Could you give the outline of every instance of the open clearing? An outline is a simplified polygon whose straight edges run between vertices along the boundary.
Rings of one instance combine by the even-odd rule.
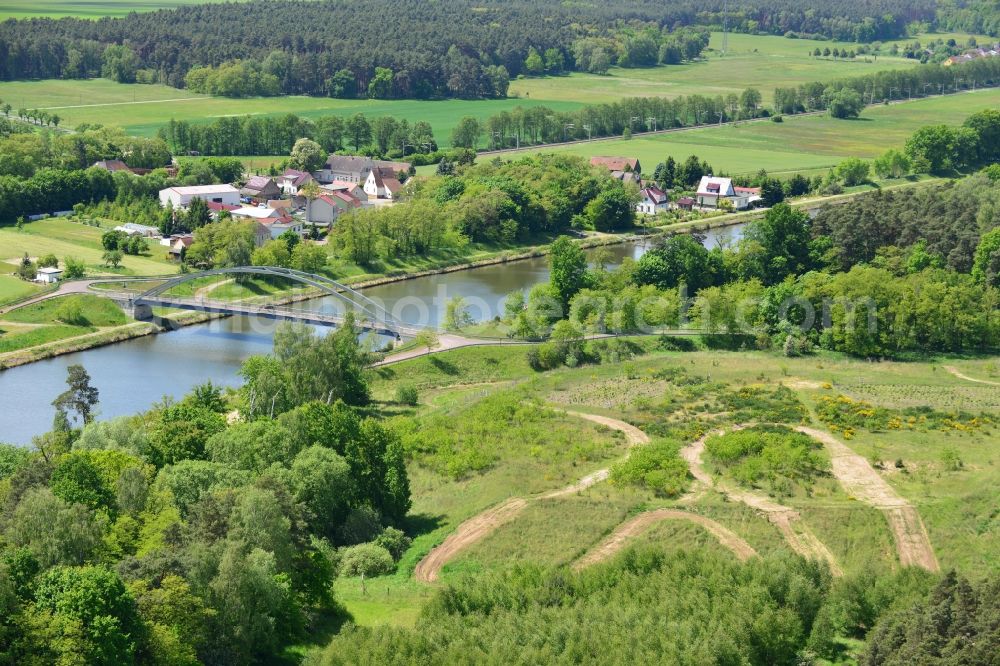
[[[823,443],[831,458],[832,472],[847,492],[855,498],[880,510],[886,515],[895,539],[900,562],[903,566],[918,566],[931,571],[939,571],[940,568],[919,513],[878,474],[865,459],[827,432],[813,428],[798,426],[797,430]]]
[[[702,460],[706,440],[712,435],[721,434],[725,431],[716,431],[700,438],[682,449],[681,455],[688,462],[692,476],[705,486],[714,488],[730,499],[744,504],[760,512],[779,529],[792,549],[804,557],[826,561],[834,575],[842,575],[843,571],[827,546],[801,521],[799,512],[791,508],[778,503],[763,495],[716,482],[704,467]],[[733,429],[742,429],[753,424],[742,424]]]
[[[572,565],[578,570],[606,560],[624,548],[630,540],[647,530],[658,522],[669,520],[686,520],[701,526],[716,538],[722,545],[730,550],[742,561],[757,555],[756,551],[743,539],[724,526],[709,518],[684,511],[669,509],[657,509],[642,513],[617,527],[608,538]]]
[[[4,0],[0,5],[0,20],[11,18],[44,17],[55,18],[69,16],[84,18],[98,18],[106,16],[119,17],[134,12],[144,12],[190,4],[202,4],[214,0],[127,0],[98,0],[91,2],[78,2],[70,0],[43,0],[39,2],[27,2],[23,0]]]
[[[529,503],[523,498],[512,498],[498,506],[489,509],[464,522],[439,545],[432,549],[417,565],[414,570],[414,575],[417,580],[430,583],[436,581],[443,566],[469,547],[483,539],[498,528],[516,517]],[[567,415],[584,419],[605,427],[623,432],[630,445],[646,444],[650,441],[649,437],[636,427],[623,421],[603,416],[577,412],[565,411]],[[542,495],[539,499],[552,499],[578,493],[609,477],[609,470],[601,469],[566,487]]]
[[[607,102],[627,97],[674,97],[693,94],[709,96],[737,94],[751,85],[761,91],[767,104],[771,101],[775,88],[796,86],[807,81],[826,81],[884,70],[905,69],[919,65],[918,61],[897,57],[859,57],[852,61],[810,56],[815,47],[856,49],[859,45],[832,41],[794,40],[778,36],[729,34],[729,50],[726,56],[721,55],[722,33],[716,32],[711,35],[710,48],[702,61],[651,68],[612,68],[606,76],[575,72],[566,76],[516,79],[511,83],[510,94],[533,100]]]

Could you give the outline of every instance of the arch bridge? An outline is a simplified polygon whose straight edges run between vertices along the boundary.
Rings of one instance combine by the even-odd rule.
[[[320,292],[317,297],[332,296],[355,314],[355,325],[363,331],[386,335],[399,339],[401,335],[415,335],[421,328],[400,325],[382,306],[353,288],[326,277],[286,268],[263,266],[242,266],[209,270],[173,277],[137,295],[128,293],[108,294],[121,303],[135,319],[151,319],[154,306],[218,314],[251,316],[275,320],[295,321],[322,326],[341,326],[346,314],[294,308],[287,304],[264,304],[245,301],[227,301],[198,296],[179,296],[168,293],[175,287],[207,276],[242,275],[258,275],[283,278],[315,288]]]

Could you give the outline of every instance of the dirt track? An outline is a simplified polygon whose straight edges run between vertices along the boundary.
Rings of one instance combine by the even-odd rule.
[[[513,498],[503,503],[473,517],[464,522],[439,545],[430,551],[415,567],[414,576],[418,581],[430,583],[436,581],[442,567],[464,549],[479,541],[500,526],[512,519],[527,506],[527,501],[520,498]]]
[[[916,509],[896,492],[871,466],[868,461],[827,432],[808,427],[800,426],[797,430],[822,442],[830,454],[833,473],[847,493],[859,500],[885,513],[896,543],[900,563],[905,566],[919,566],[931,571],[940,571],[925,527]]]
[[[609,537],[574,563],[573,568],[578,570],[605,560],[612,556],[624,547],[628,541],[642,533],[658,522],[671,519],[687,520],[700,525],[717,538],[721,545],[729,549],[742,561],[757,555],[756,551],[743,539],[725,527],[715,521],[703,516],[679,510],[667,509],[657,509],[642,513],[619,525]]]
[[[528,500],[520,498],[513,498],[502,504],[491,508],[465,521],[439,545],[432,549],[418,564],[414,570],[414,576],[418,581],[430,583],[436,581],[443,566],[465,549],[486,537],[496,529],[512,519],[527,506]],[[608,417],[572,411],[564,411],[563,413],[584,419],[623,432],[631,445],[647,444],[651,440],[645,433],[628,423]],[[610,473],[609,469],[602,469],[589,474],[571,485],[543,494],[535,499],[553,499],[577,493],[595,484],[607,479]]]
[[[771,523],[776,526],[792,549],[807,558],[823,560],[827,562],[833,574],[839,576],[844,573],[831,552],[800,520],[800,514],[795,510],[775,502],[767,497],[750,491],[735,488],[716,482],[705,469],[702,460],[702,456],[707,438],[715,434],[720,434],[725,431],[718,431],[708,434],[681,450],[682,457],[688,462],[690,470],[695,479],[706,487],[713,487],[732,500],[741,502],[763,513]],[[753,424],[744,424],[731,429],[736,430],[747,428]]]
[[[956,377],[967,381],[994,386],[1000,386],[1000,382],[993,381],[974,378],[961,373],[958,369],[952,366],[946,365],[945,364],[944,369]]]

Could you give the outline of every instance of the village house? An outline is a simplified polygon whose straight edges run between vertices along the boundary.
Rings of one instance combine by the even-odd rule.
[[[307,204],[306,219],[309,224],[319,226],[330,226],[342,213],[360,208],[362,204],[359,200],[344,191],[335,191],[315,198]]]
[[[725,206],[721,202],[725,200],[729,201],[734,210],[745,210],[749,205],[749,194],[743,194],[737,193],[730,178],[715,177],[710,175],[702,177],[695,196],[697,205],[704,208],[719,208]]]
[[[636,206],[636,211],[641,214],[651,215],[668,210],[669,206],[669,198],[666,192],[655,186],[647,186],[640,191],[641,198],[639,202]]]
[[[678,199],[675,203],[676,208],[681,210],[692,211],[696,203],[695,199],[691,197],[686,196]]]
[[[315,182],[313,177],[310,173],[293,169],[286,169],[284,173],[278,178],[278,185],[285,195],[297,195],[302,187],[311,182]]]
[[[211,206],[212,203],[232,205],[240,205],[240,191],[231,185],[223,184],[215,185],[185,186],[167,188],[159,192],[159,198],[162,206],[170,205],[174,208],[186,208],[194,198],[200,198]]]
[[[280,197],[282,191],[272,178],[265,176],[251,176],[240,190],[240,196],[261,202]]]
[[[389,168],[377,167],[371,170],[365,182],[364,191],[370,199],[375,199],[394,200],[397,196],[402,187],[401,183],[396,176],[396,172]]]
[[[396,174],[401,173],[410,173],[411,163],[380,160],[359,156],[347,156],[331,154],[321,169],[313,173],[314,178],[320,183],[330,183],[336,181],[342,181],[361,185],[365,184],[371,171],[376,168],[390,169]]]
[[[266,228],[272,238],[276,238],[289,229],[301,235],[303,231],[303,224],[294,218],[287,209],[277,208],[247,206],[231,212],[232,218],[251,220],[256,222]]]
[[[178,234],[164,239],[161,244],[166,242],[167,248],[167,259],[181,260],[189,247],[194,243],[194,237],[190,234]]]
[[[321,185],[320,189],[328,193],[337,192],[344,192],[360,202],[362,204],[368,204],[368,195],[364,192],[363,184],[352,183],[344,181],[334,181],[328,184]]]
[[[240,205],[229,204],[213,202],[208,202],[207,206],[213,219],[217,221],[221,212],[231,212],[240,208]]]

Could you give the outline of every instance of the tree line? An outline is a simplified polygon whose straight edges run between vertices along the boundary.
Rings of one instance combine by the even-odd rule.
[[[722,27],[723,1],[680,0],[667,7],[652,0],[637,0],[624,6],[590,1],[569,6],[555,0],[475,3],[464,0],[399,5],[387,16],[375,0],[362,0],[349,6],[329,1],[306,5],[289,0],[268,0],[234,8],[229,6],[183,7],[96,21],[75,18],[14,20],[0,24],[0,80],[105,77],[121,82],[158,82],[180,88],[188,85],[221,94],[294,94],[415,98],[504,96],[509,78],[536,71],[532,48],[538,55],[556,48],[566,69],[598,71],[611,64],[672,62],[692,44],[688,39],[646,39],[681,26]],[[845,0],[838,2],[771,0],[731,3],[729,28],[750,33],[784,34],[791,31],[862,42],[903,36],[909,22],[934,19],[932,1],[880,0],[876,3]],[[594,44],[588,38],[610,40]]]
[[[793,88],[779,88],[775,90],[772,107],[766,107],[759,90],[747,88],[740,94],[710,96],[694,95],[673,98],[627,98],[616,102],[585,106],[572,112],[558,111],[542,106],[503,111],[482,121],[472,117],[463,118],[452,132],[452,145],[471,148],[482,147],[484,138],[489,149],[587,139],[591,137],[622,136],[636,132],[710,124],[781,114],[790,114],[823,110],[838,118],[857,116],[866,104],[956,92],[1000,85],[1000,58],[985,58],[955,67],[928,65],[905,70],[885,71],[829,82],[812,82]]]

